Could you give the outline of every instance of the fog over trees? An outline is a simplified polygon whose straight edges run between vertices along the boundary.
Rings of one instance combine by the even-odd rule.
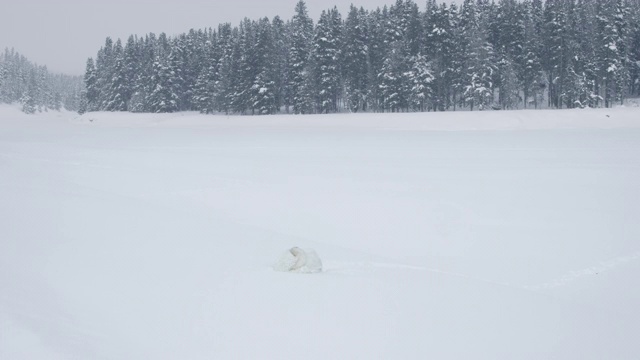
[[[58,110],[64,108],[71,111],[79,111],[82,97],[83,87],[82,77],[50,73],[45,66],[39,66],[31,62],[24,56],[12,49],[5,49],[4,54],[0,55],[0,103],[19,103],[24,113],[33,113],[37,111]]]

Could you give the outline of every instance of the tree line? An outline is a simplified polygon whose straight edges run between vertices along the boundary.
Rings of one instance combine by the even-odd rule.
[[[84,87],[82,77],[50,73],[45,66],[39,66],[31,62],[24,56],[14,50],[5,49],[4,54],[0,56],[0,103],[19,103],[24,113],[33,113],[37,111],[58,110],[62,108],[72,111],[79,111]]]
[[[523,0],[467,0],[460,6],[428,0],[423,12],[413,0],[398,0],[391,6],[369,10],[352,6],[344,19],[336,7],[322,12],[317,24],[309,17],[305,1],[296,3],[294,17],[285,21],[279,17],[254,20],[245,19],[237,26],[222,24],[215,29],[194,30],[172,37],[150,33],[142,37],[130,36],[125,44],[108,38],[94,59],[88,59],[84,79],[85,87],[79,111],[171,112],[193,110],[204,113],[271,114],[281,112],[301,114],[368,111],[388,112],[501,109],[610,107],[628,97],[640,95],[640,0]]]

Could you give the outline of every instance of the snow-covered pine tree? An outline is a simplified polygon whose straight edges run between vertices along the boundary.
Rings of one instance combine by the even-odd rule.
[[[343,55],[344,40],[343,36],[344,30],[344,22],[342,16],[335,5],[334,8],[330,10],[332,36],[336,41],[336,54],[337,61],[334,63],[336,72],[334,97],[333,101],[335,110],[338,111],[343,107],[343,103],[342,99],[344,95],[344,79],[342,76],[343,72],[344,54]]]
[[[402,0],[396,0],[395,4],[391,5],[385,15],[384,20],[385,37],[384,40],[389,50],[392,43],[393,44],[404,41],[406,36],[406,32],[408,28],[408,19],[404,16],[406,15],[405,8],[405,2]]]
[[[382,69],[379,75],[380,91],[380,95],[382,99],[382,105],[383,111],[390,112],[397,112],[406,111],[409,107],[409,101],[413,84],[410,76],[411,65],[407,53],[407,48],[402,41],[395,41],[391,46],[390,50],[385,58]]]
[[[542,9],[540,0],[534,1],[526,0],[522,3],[523,11],[523,19],[524,37],[522,47],[522,59],[523,65],[521,78],[523,93],[523,102],[524,108],[531,106],[538,108],[541,104],[543,92],[545,85],[540,80],[542,77],[542,69],[540,55],[540,51],[542,46],[538,24],[538,18],[536,13],[540,13]]]
[[[403,11],[402,15],[404,24],[405,22],[407,27],[403,30],[404,34],[404,40],[408,49],[408,55],[411,57],[418,56],[421,52],[424,46],[424,34],[423,23],[421,18],[422,16],[416,3],[411,0],[405,0],[403,7]]]
[[[93,59],[89,58],[87,61],[86,69],[84,77],[86,105],[86,111],[98,111],[100,108],[99,100],[100,96],[99,97],[100,90],[97,83],[96,71]]]
[[[640,0],[631,0],[634,2],[629,6],[633,10],[630,21],[631,27],[630,32],[629,65],[630,76],[629,80],[630,94],[632,96],[640,96]]]
[[[158,113],[168,113],[178,111],[178,104],[179,98],[177,94],[173,91],[174,89],[172,82],[173,77],[171,71],[168,60],[157,56],[153,64],[153,75],[151,79],[151,83],[153,87],[148,100],[151,112]]]
[[[340,40],[342,31],[341,24],[341,17],[336,7],[328,11],[323,11],[317,25],[313,45],[313,49],[312,54],[315,67],[315,95],[316,103],[315,107],[318,113],[323,113],[336,112],[337,108],[338,96],[341,90],[340,79],[341,70],[340,61],[340,51],[341,45]]]
[[[113,51],[114,61],[112,73],[112,78],[109,82],[108,95],[105,99],[104,110],[109,111],[125,111],[128,109],[129,89],[130,84],[127,78],[127,71],[124,56],[124,50],[119,39],[118,39]]]
[[[598,3],[597,10],[597,24],[599,37],[597,44],[597,54],[599,65],[599,70],[601,89],[601,93],[604,100],[605,107],[611,107],[615,101],[616,95],[616,90],[621,77],[620,71],[622,66],[621,51],[619,47],[620,39],[620,35],[614,21],[616,14],[615,0],[607,0]]]
[[[177,96],[177,111],[182,111],[188,109],[190,90],[185,81],[183,72],[186,71],[185,54],[186,49],[184,43],[185,36],[183,35],[168,40],[170,45],[166,63],[168,67],[170,76],[171,91]]]
[[[454,111],[460,106],[464,106],[464,86],[466,75],[466,63],[468,57],[466,51],[469,46],[461,20],[461,10],[454,2],[449,8],[449,16],[452,27],[452,44],[450,62],[448,69],[450,76],[450,89],[451,93],[449,102]]]
[[[435,0],[428,0],[424,17],[425,45],[424,44],[423,52],[430,61],[432,72],[434,77],[432,85],[433,91],[432,95],[432,100],[426,110],[445,111],[452,103],[454,78],[456,70],[454,67],[455,61],[454,56],[456,49],[454,23],[449,9],[445,3],[438,6]]]
[[[113,71],[115,62],[114,51],[114,45],[113,40],[109,37],[107,37],[104,45],[98,52],[95,64],[96,70],[96,85],[98,89],[98,106],[97,110],[105,110],[113,97],[111,93],[111,82],[114,77]]]
[[[155,57],[154,53],[155,51],[151,41],[153,34],[147,34],[144,38],[130,37],[125,48],[125,60],[127,75],[130,83],[129,85],[130,95],[128,103],[128,111],[135,112],[140,112],[149,111],[148,100],[148,95],[150,91],[150,80],[152,72],[152,61]]]
[[[4,62],[0,60],[0,101],[1,103],[4,99],[4,93],[5,83],[7,82],[8,76],[8,72],[7,67]]]
[[[475,19],[476,15],[475,4],[474,0],[465,0],[460,8],[456,18],[456,37],[455,39],[457,46],[455,65],[456,76],[452,85],[455,91],[459,93],[458,104],[462,107],[467,107],[467,88],[469,84],[468,70],[470,67],[470,62],[473,60],[471,56],[471,40],[474,35]]]
[[[264,115],[274,114],[276,111],[275,100],[275,82],[270,77],[267,71],[263,71],[257,76],[251,89],[251,93],[252,109],[255,114]]]
[[[251,21],[245,17],[238,30],[237,35],[237,39],[234,43],[232,55],[231,72],[231,86],[232,90],[230,96],[231,109],[236,113],[243,114],[252,109],[251,96],[251,91],[256,75],[256,70],[251,65],[254,40],[254,27]]]
[[[510,60],[510,57],[505,56],[498,61],[497,68],[499,88],[499,93],[498,102],[500,109],[517,109],[522,100],[520,95],[521,83],[518,78],[518,74],[516,72],[514,62]]]
[[[632,20],[631,11],[628,0],[615,0],[615,9],[613,21],[617,36],[616,41],[616,45],[618,52],[620,67],[616,75],[615,96],[615,100],[621,104],[623,104],[629,90],[628,86],[630,81],[629,58],[629,47],[631,28],[630,21]]]
[[[176,111],[188,110],[190,91],[191,86],[187,86],[183,73],[186,69],[184,57],[185,47],[184,42],[184,38],[179,38],[171,40],[170,52],[168,56],[166,64],[168,68],[168,71],[170,90],[176,97]]]
[[[5,49],[4,57],[3,60],[5,77],[3,81],[2,88],[0,88],[1,100],[6,103],[18,102],[28,87],[29,72],[32,67],[23,56],[13,50]]]
[[[157,38],[154,42],[155,48],[155,52],[159,57],[163,58],[167,58],[171,51],[171,41],[169,37],[168,37],[166,33],[163,32],[159,34]]]
[[[47,111],[50,109],[60,108],[60,105],[55,103],[54,95],[51,90],[49,84],[48,77],[48,73],[46,67],[36,67],[36,105],[38,112]]]
[[[316,82],[317,76],[315,72],[316,68],[313,57],[311,56],[301,74],[301,85],[298,91],[297,103],[301,114],[311,114],[315,113],[315,108]]]
[[[576,72],[574,62],[569,59],[569,62],[566,75],[564,78],[563,93],[561,96],[563,100],[568,108],[583,108],[588,106],[590,98],[589,97],[589,92],[588,83],[585,74],[583,73]]]
[[[410,58],[411,70],[407,73],[411,85],[409,101],[411,109],[415,111],[424,111],[433,106],[433,87],[434,77],[431,69],[431,65],[426,56],[418,54]]]
[[[344,25],[344,32],[342,50],[343,70],[345,86],[345,99],[347,108],[353,112],[361,111],[366,111],[367,107],[367,99],[369,62],[367,18],[367,14],[363,8],[358,9],[352,5]]]
[[[217,68],[218,60],[215,55],[214,47],[209,40],[205,45],[205,52],[203,58],[203,62],[200,73],[193,88],[191,103],[194,109],[206,114],[211,113],[215,111],[214,97],[217,78],[218,73]]]
[[[489,27],[491,35],[489,37],[494,49],[497,58],[499,59],[496,74],[494,78],[494,87],[498,88],[498,102],[501,108],[508,108],[512,109],[518,107],[521,99],[520,92],[522,88],[521,84],[524,80],[524,70],[526,66],[524,50],[525,36],[525,15],[524,6],[519,3],[515,0],[501,0],[495,10],[493,20]]]
[[[217,69],[216,81],[214,85],[214,105],[217,110],[227,114],[231,112],[231,98],[233,90],[233,64],[234,34],[238,29],[233,30],[229,22],[219,26],[218,31],[218,45],[220,49],[220,55],[218,60]]]
[[[254,79],[249,92],[250,100],[249,100],[252,113],[256,113],[262,115],[274,114],[277,110],[276,101],[276,90],[275,77],[277,73],[273,63],[275,56],[275,52],[273,34],[271,27],[271,23],[268,18],[263,18],[258,23],[254,23],[255,33],[254,43],[249,54],[250,61],[251,77]]]
[[[32,68],[29,72],[28,77],[29,79],[27,85],[26,91],[22,95],[20,99],[20,103],[22,106],[22,111],[27,114],[34,114],[37,110],[36,106],[37,106],[36,100],[37,92],[37,72],[35,68]]]
[[[566,108],[582,108],[588,105],[586,102],[588,97],[587,95],[588,91],[584,71],[586,58],[582,53],[583,49],[580,38],[584,35],[577,33],[579,17],[575,8],[576,3],[572,0],[566,2],[566,27],[563,32],[566,69],[561,77],[562,81],[561,86],[560,100]]]
[[[306,4],[303,0],[300,0],[296,5],[295,10],[295,14],[292,20],[290,29],[291,39],[289,55],[289,86],[291,93],[291,101],[293,108],[293,112],[297,114],[303,114],[313,112],[311,95],[309,92],[311,85],[309,84],[310,72],[309,60],[312,49],[314,29],[312,19],[309,17]]]
[[[388,10],[385,6],[382,10],[379,8],[374,11],[370,12],[367,18],[368,42],[367,46],[368,52],[367,73],[367,107],[374,111],[383,111],[383,97],[381,93],[381,78],[378,76],[382,71],[383,66],[386,54],[388,51],[388,45],[385,41],[385,30],[388,19]]]
[[[193,102],[197,81],[205,66],[208,62],[205,58],[205,53],[214,45],[211,39],[208,39],[204,31],[198,30],[190,29],[188,33],[179,35],[179,43],[182,48],[181,67],[182,82],[181,105],[181,110],[198,110]]]
[[[409,0],[397,0],[387,13],[383,12],[382,18],[385,22],[384,31],[385,37],[385,49],[382,67],[378,74],[378,87],[382,105],[384,111],[396,112],[410,110],[410,99],[413,86],[412,71],[412,56],[418,56],[423,46],[422,24],[416,4]]]
[[[34,114],[36,111],[36,104],[34,99],[33,92],[30,88],[27,92],[25,92],[20,100],[21,108],[22,112],[26,113],[27,114]]]
[[[123,57],[117,57],[114,68],[114,77],[110,85],[110,89],[109,93],[111,97],[105,106],[105,110],[110,111],[124,111],[128,110],[127,100],[128,94],[128,83],[126,79],[126,70]]]
[[[84,90],[79,93],[80,95],[80,97],[77,109],[76,109],[79,114],[81,115],[87,112],[88,107],[87,103],[86,94],[86,90],[85,92]]]
[[[576,22],[573,34],[576,44],[576,52],[575,73],[584,90],[583,94],[580,99],[581,105],[585,107],[597,107],[602,100],[598,93],[598,60],[596,52],[597,42],[597,37],[596,5],[593,0],[578,0],[576,7]]]
[[[563,85],[567,83],[564,78],[568,74],[568,70],[570,51],[568,40],[565,35],[569,25],[568,16],[568,12],[572,7],[573,0],[547,0],[545,4],[544,13],[544,39],[543,68],[547,75],[548,93],[549,107],[563,108]]]
[[[271,56],[272,56],[271,66],[273,74],[274,88],[274,99],[276,111],[280,111],[284,105],[288,114],[290,104],[289,97],[288,81],[289,71],[288,53],[290,40],[288,30],[288,26],[278,15],[272,19],[271,26],[273,43]]]
[[[0,100],[4,103],[10,103],[17,100],[18,91],[16,90],[19,78],[17,69],[18,69],[17,65],[15,62],[16,58],[14,50],[5,49],[2,59],[3,77],[2,86],[0,86]]]
[[[487,24],[484,20],[484,15],[476,11],[476,6],[472,0],[464,0],[460,21],[460,25],[462,30],[463,43],[466,47],[466,52],[464,60],[463,86],[464,90],[463,96],[465,105],[469,106],[471,110],[477,109],[482,110],[487,109],[493,102],[493,81],[496,70],[494,54],[492,45],[488,41],[488,33]]]
[[[131,98],[133,95],[136,82],[136,77],[141,68],[141,49],[136,37],[132,35],[128,38],[123,51],[123,67],[125,83],[126,84],[123,92],[125,101],[127,105],[127,110],[131,111]]]

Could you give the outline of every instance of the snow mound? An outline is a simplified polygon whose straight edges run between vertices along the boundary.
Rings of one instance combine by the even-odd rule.
[[[311,249],[303,249],[296,247],[294,247],[282,254],[278,261],[274,266],[274,270],[279,271],[286,272],[309,273],[317,273],[322,271],[322,263],[316,252]]]

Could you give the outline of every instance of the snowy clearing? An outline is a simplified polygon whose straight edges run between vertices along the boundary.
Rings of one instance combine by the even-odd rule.
[[[499,359],[637,359],[640,355],[640,220],[640,108],[569,111],[542,111],[246,117],[202,116],[195,114],[142,115],[103,113],[51,113],[28,116],[9,106],[0,106],[0,359]],[[323,273],[299,274],[273,271],[278,257],[293,246],[315,249],[322,260]]]

